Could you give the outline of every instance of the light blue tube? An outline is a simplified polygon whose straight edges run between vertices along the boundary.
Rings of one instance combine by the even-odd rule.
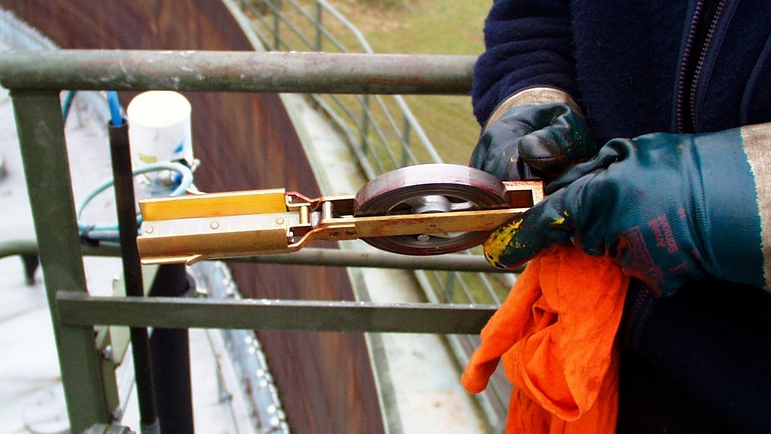
[[[99,194],[113,185],[114,181],[109,179],[90,192],[77,208],[77,212],[79,231],[81,235],[87,233],[89,239],[100,240],[118,240],[118,225],[89,225],[81,222],[80,218],[83,211],[90,201]],[[153,163],[134,170],[132,172],[134,176],[146,173],[164,170],[168,170],[176,172],[180,174],[181,178],[178,185],[171,194],[171,196],[183,195],[192,184],[193,180],[193,174],[190,168],[180,163],[164,162],[166,163]],[[141,224],[141,216],[138,216],[138,225]]]

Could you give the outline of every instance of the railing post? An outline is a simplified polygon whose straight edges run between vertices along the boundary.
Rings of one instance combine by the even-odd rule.
[[[56,344],[58,348],[59,362],[72,433],[80,433],[96,423],[110,423],[110,409],[106,405],[104,381],[100,373],[100,357],[96,349],[94,328],[90,326],[63,326],[59,321],[56,292],[63,290],[86,293],[87,289],[74,203],[59,95],[57,91],[31,91],[13,90],[11,94],[28,190]]]
[[[448,272],[444,287],[444,291],[446,299],[445,303],[454,303],[454,297],[456,282],[456,273],[452,272]]]
[[[194,423],[190,363],[189,333],[187,328],[161,328],[155,327],[149,343],[152,362],[153,389],[156,396],[156,403],[161,433],[194,433]],[[191,288],[185,264],[168,264],[160,266],[150,291],[150,296],[184,297]]]
[[[359,128],[361,137],[362,148],[365,155],[368,151],[369,145],[369,127],[370,117],[369,108],[370,102],[369,94],[365,94],[361,96],[362,112],[362,116],[361,123]]]
[[[117,208],[122,265],[126,296],[140,297],[144,295],[144,288],[140,258],[136,242],[137,226],[134,189],[128,131],[128,125],[124,122],[117,126],[110,122],[108,126],[114,185],[115,202]],[[156,407],[155,393],[153,389],[152,369],[147,328],[133,327],[130,330],[136,387],[140,413],[141,433],[159,433],[159,424]]]
[[[281,0],[275,0],[274,24],[274,28],[273,32],[274,36],[274,45],[273,49],[277,51],[280,49],[280,35],[279,37],[280,20]]]
[[[322,6],[320,2],[316,1],[316,21],[315,25],[316,33],[315,50],[321,53],[323,42],[323,31],[322,33],[323,26],[322,22],[323,16],[323,10]]]
[[[407,117],[404,117],[403,120],[402,143],[402,157],[401,166],[407,166],[409,162],[409,153],[408,151],[410,142],[411,126],[409,121]]]

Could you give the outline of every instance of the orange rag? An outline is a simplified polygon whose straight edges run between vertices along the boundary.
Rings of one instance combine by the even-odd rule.
[[[575,247],[558,246],[533,259],[513,287],[509,295],[481,332],[482,343],[472,356],[461,378],[464,388],[471,393],[478,393],[484,390],[502,357],[505,375],[515,385],[510,402],[506,428],[506,433],[549,434],[594,433],[592,434],[615,433],[618,401],[618,350],[615,341],[629,279],[609,257],[590,257]]]

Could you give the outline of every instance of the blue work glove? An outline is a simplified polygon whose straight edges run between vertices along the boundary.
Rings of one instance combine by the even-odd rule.
[[[708,276],[766,288],[766,264],[771,263],[771,236],[768,232],[771,208],[771,152],[771,123],[699,135],[649,134],[631,140],[617,139],[608,142],[593,160],[574,166],[546,188],[551,195],[511,223],[494,231],[484,245],[486,258],[498,267],[511,267],[520,265],[542,251],[560,243],[569,241],[592,256],[608,255],[614,258],[628,275],[638,278],[663,296],[671,295],[687,281]]]
[[[567,101],[538,104],[517,105],[507,109],[503,107],[503,113],[498,117],[494,114],[481,136],[471,156],[470,165],[493,175],[502,180],[518,180],[541,179],[548,182],[559,176],[566,169],[576,163],[587,160],[595,155],[599,148],[595,143],[583,118],[574,103],[565,93],[551,89],[553,93],[562,94]]]

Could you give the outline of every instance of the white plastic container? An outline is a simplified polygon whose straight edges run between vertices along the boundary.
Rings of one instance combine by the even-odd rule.
[[[189,166],[193,164],[193,151],[191,127],[191,106],[188,100],[181,94],[173,91],[147,91],[136,96],[127,107],[128,130],[134,168],[157,162],[185,162]]]

